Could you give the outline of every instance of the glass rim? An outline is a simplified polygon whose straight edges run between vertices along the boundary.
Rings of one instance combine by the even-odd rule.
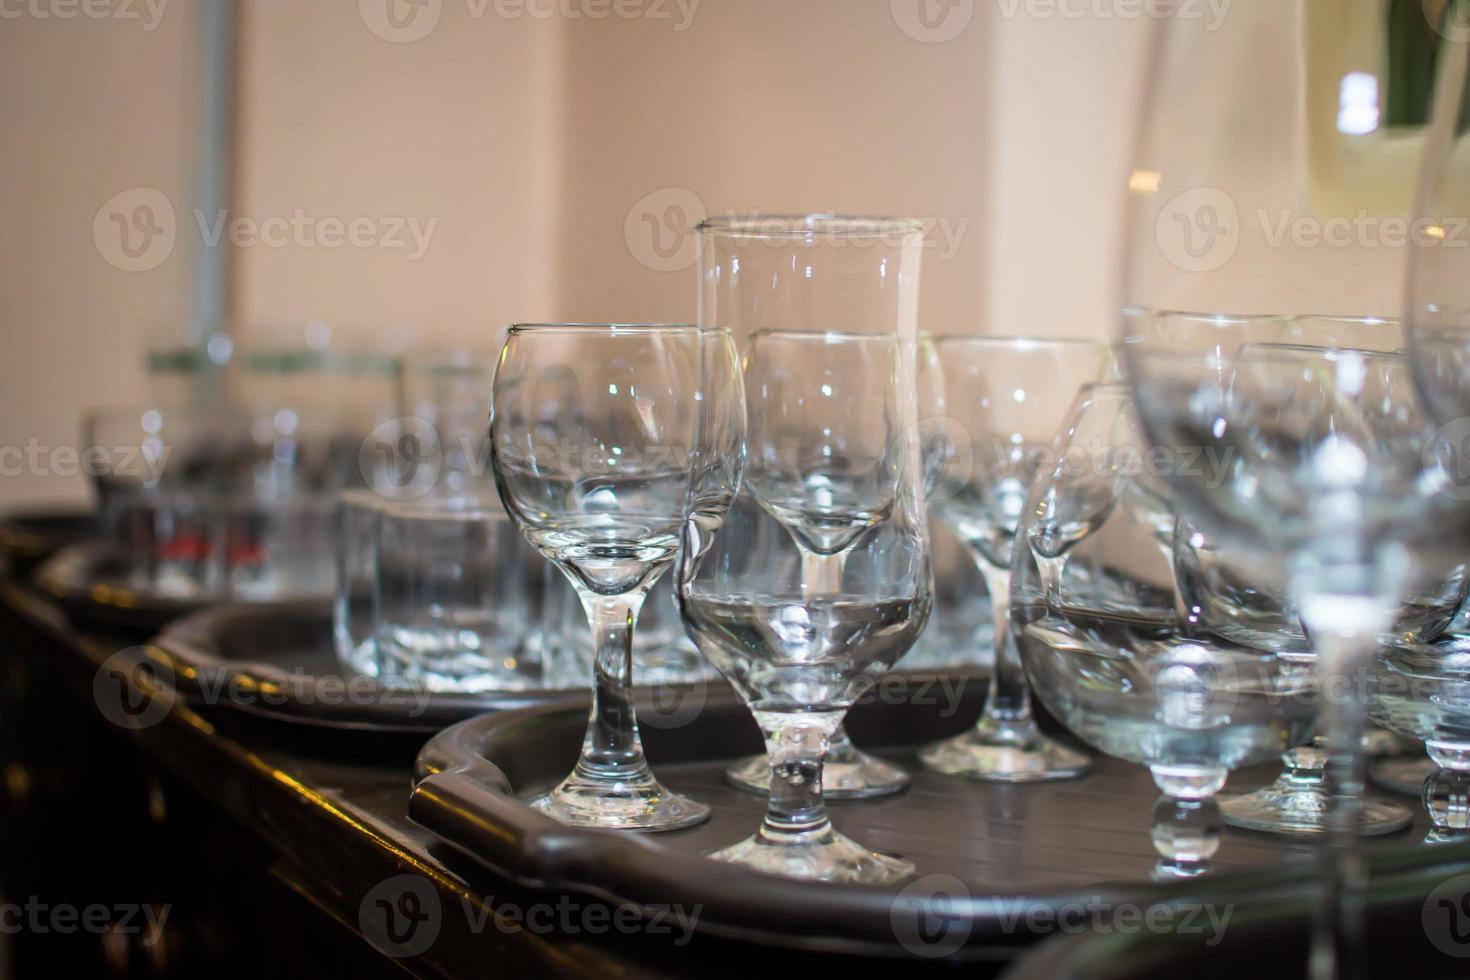
[[[854,331],[807,329],[783,327],[768,327],[751,332],[750,339],[752,343],[763,338],[774,337],[807,340],[818,340],[830,342],[834,340],[850,340],[887,339],[897,343],[899,339],[895,331]]]
[[[717,328],[706,328],[695,324],[671,323],[560,322],[532,322],[511,324],[508,330],[508,334],[545,333],[589,334],[675,334],[696,333]]]
[[[902,235],[923,234],[923,223],[916,219],[887,216],[863,215],[832,212],[784,213],[718,216],[705,218],[696,225],[696,232],[702,236],[759,239],[788,239],[823,234],[854,238],[875,238],[898,234]]]
[[[510,517],[498,498],[480,497],[437,499],[415,498],[395,501],[388,499],[372,508],[380,511],[384,517],[399,521],[446,521],[451,520],[489,522],[510,521]]]
[[[1107,341],[1073,337],[1060,337],[998,336],[954,334],[931,335],[931,341],[936,347],[946,344],[969,344],[1000,349],[1024,350],[1029,349],[1079,349],[1092,348],[1104,351],[1113,345]]]
[[[1149,316],[1159,319],[1180,319],[1208,323],[1212,322],[1224,325],[1255,323],[1274,320],[1285,322],[1332,322],[1369,325],[1399,326],[1406,322],[1403,317],[1354,314],[1304,313],[1226,313],[1184,310],[1160,310],[1135,307],[1123,310],[1125,316]]]
[[[1411,359],[1404,351],[1380,351],[1341,345],[1273,344],[1248,345],[1257,349],[1240,349],[1228,352],[1212,351],[1183,351],[1140,344],[1130,344],[1125,354],[1129,359],[1142,358],[1185,364],[1199,364],[1221,366],[1248,363],[1300,363],[1306,360],[1332,361],[1343,355],[1355,355],[1366,360],[1388,360],[1407,369],[1411,366]]]

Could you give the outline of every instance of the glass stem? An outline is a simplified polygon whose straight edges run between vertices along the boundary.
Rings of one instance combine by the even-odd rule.
[[[770,796],[760,835],[767,838],[786,839],[816,836],[830,829],[822,789],[822,768],[834,734],[842,721],[843,712],[776,712],[755,710],[754,715],[765,739],[770,769]]]
[[[1359,838],[1366,765],[1363,743],[1368,721],[1367,694],[1360,683],[1360,674],[1367,666],[1381,636],[1391,622],[1397,583],[1386,589],[1382,570],[1369,564],[1320,568],[1302,578],[1301,619],[1316,651],[1322,692],[1322,718],[1326,755],[1325,786],[1328,802],[1322,886],[1311,952],[1310,975],[1316,980],[1346,980],[1367,975],[1364,909],[1367,873]]]
[[[983,558],[978,558],[977,564],[989,591],[993,610],[995,654],[990,684],[982,724],[988,719],[1012,728],[1031,723],[1029,690],[1017,647],[1011,638],[1009,601],[1010,571],[995,566]]]
[[[841,582],[845,563],[846,551],[831,555],[821,554],[801,547],[803,597],[809,600],[816,598],[835,596],[841,592]]]
[[[580,596],[593,631],[596,651],[589,723],[577,769],[578,774],[600,779],[610,779],[643,773],[647,768],[639,735],[631,688],[633,629],[646,596],[645,590],[614,596],[603,596],[583,590]]]
[[[1069,554],[1065,553],[1056,557],[1046,558],[1036,554],[1035,558],[1048,605],[1055,611],[1060,605],[1060,594],[1062,579]]]

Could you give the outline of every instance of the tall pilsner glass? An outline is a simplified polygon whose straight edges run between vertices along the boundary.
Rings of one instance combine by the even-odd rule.
[[[822,216],[710,221],[700,227],[703,258],[702,323],[730,328],[744,338],[743,374],[748,427],[744,479],[724,531],[711,547],[699,547],[701,525],[690,521],[674,590],[690,636],[750,706],[766,740],[767,813],[755,835],[711,854],[717,859],[794,877],[879,884],[901,880],[914,872],[910,861],[872,850],[835,832],[825,810],[826,761],[847,710],[909,650],[928,618],[932,596],[915,383],[916,323],[920,228],[915,222]],[[860,756],[843,763],[849,769],[868,765],[890,780],[891,768]]]
[[[810,393],[801,390],[794,372],[810,369],[857,377],[887,356],[874,337],[887,335],[901,346],[910,373],[917,355],[917,295],[922,232],[919,224],[907,220],[818,214],[711,219],[699,227],[701,269],[700,324],[729,329],[750,368],[754,355],[758,372],[770,365],[777,373],[761,391],[773,398],[749,401],[753,426],[766,419],[771,438],[763,450],[796,481],[791,490],[811,499],[796,505],[768,498],[774,517],[790,527],[807,555],[810,590],[836,588],[823,578],[836,572],[854,538],[844,532],[858,503],[860,470],[871,462],[853,434],[834,424],[842,421],[874,438],[885,424],[872,421],[873,410],[883,412],[880,389],[829,385]],[[832,799],[870,798],[900,792],[910,781],[903,769],[856,749],[840,724],[832,736],[824,770],[825,795]],[[741,789],[764,796],[769,789],[770,768],[765,756],[741,760],[727,771],[727,780]],[[787,408],[806,396],[821,398],[834,422],[808,433],[792,422]],[[848,340],[818,349],[799,336],[814,332],[845,336]],[[753,340],[765,331],[766,344],[756,352]]]

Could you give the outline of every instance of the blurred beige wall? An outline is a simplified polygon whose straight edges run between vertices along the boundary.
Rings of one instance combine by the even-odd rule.
[[[242,0],[236,199],[229,215],[193,213],[189,193],[193,30],[189,3],[173,0],[152,32],[114,21],[0,20],[0,60],[17,93],[4,107],[8,227],[21,230],[0,273],[7,320],[0,446],[73,439],[82,405],[142,397],[142,337],[188,309],[192,253],[232,239],[239,329],[258,335],[315,318],[332,321],[343,343],[496,345],[504,322],[539,319],[690,320],[696,313],[693,226],[702,213],[823,210],[910,215],[929,221],[921,316],[931,332],[1107,334],[1126,155],[1146,21],[1063,17],[1044,5],[918,0],[399,0]],[[175,205],[176,247],[157,267],[127,273],[109,263],[92,234],[93,218],[113,193],[156,187]],[[0,503],[84,493],[84,480],[55,477],[0,479]]]
[[[0,21],[0,72],[8,96],[0,102],[0,171],[4,176],[0,208],[6,235],[0,282],[4,356],[0,356],[0,506],[21,502],[86,500],[88,482],[77,473],[80,417],[85,406],[138,401],[144,388],[141,355],[145,336],[162,323],[179,320],[189,303],[187,251],[179,248],[146,272],[126,271],[130,265],[150,265],[168,244],[150,231],[169,219],[160,211],[151,222],[137,209],[158,203],[151,189],[178,203],[186,199],[188,155],[183,123],[193,110],[192,19],[188,8],[166,9],[156,21],[141,2],[130,11],[137,19],[91,18],[72,8],[69,20],[42,4],[43,18],[11,3]]]

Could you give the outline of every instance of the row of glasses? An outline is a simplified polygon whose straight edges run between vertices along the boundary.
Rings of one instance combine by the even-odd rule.
[[[876,883],[897,880],[913,872],[907,860],[871,850],[838,834],[826,816],[822,769],[845,712],[910,647],[927,619],[932,599],[915,394],[916,306],[921,225],[908,221],[806,216],[706,222],[700,230],[703,265],[700,327],[571,325],[513,327],[497,370],[491,417],[491,461],[507,511],[531,542],[563,571],[581,596],[598,643],[588,735],[572,775],[530,803],[567,823],[635,830],[669,830],[704,820],[709,808],[662,787],[643,758],[630,689],[632,630],[647,591],[679,554],[673,590],[688,634],[750,706],[767,741],[768,808],[757,834],[711,856],[787,875]],[[554,401],[534,381],[550,363],[568,365]]]

